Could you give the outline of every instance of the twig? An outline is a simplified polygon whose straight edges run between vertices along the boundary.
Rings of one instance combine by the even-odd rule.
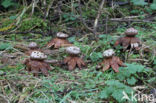
[[[109,21],[113,21],[124,22],[130,22],[128,21],[133,22],[153,22],[151,21],[143,19],[145,20],[137,20],[131,19],[119,18],[111,18],[113,19],[109,19]]]
[[[43,62],[49,63],[47,64],[52,64],[61,63],[63,61],[55,60],[46,60]]]
[[[128,61],[135,61],[133,62],[139,61],[143,61],[147,62],[149,60],[143,59],[128,59]]]
[[[14,31],[8,32],[10,31],[6,31],[4,32],[0,32],[0,35],[15,34],[27,34],[29,33],[42,34],[42,35],[47,34],[41,31]]]
[[[30,49],[28,48],[23,45],[18,45],[18,44],[13,47],[19,49],[20,49],[24,51],[28,51]]]
[[[106,21],[105,29],[106,35],[108,31],[107,25],[108,27],[108,16],[106,16],[106,20],[105,23]]]
[[[99,19],[101,15],[101,13],[105,0],[102,0],[101,4],[99,8],[97,16],[94,22],[93,30],[96,32],[97,27]]]
[[[95,34],[96,34],[92,28],[88,27],[85,21],[82,16],[82,12],[80,0],[78,0],[79,2],[79,7],[80,15],[80,19],[85,27],[90,31]]]
[[[47,18],[49,14],[49,11],[54,1],[55,0],[51,0],[48,6],[45,16],[45,18]]]

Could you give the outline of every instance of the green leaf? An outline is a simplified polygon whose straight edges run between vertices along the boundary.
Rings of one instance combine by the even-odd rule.
[[[69,38],[68,37],[69,42],[75,42],[76,37],[74,36]]]
[[[109,80],[105,82],[107,85],[116,87],[120,88],[124,88],[125,86],[125,85],[117,80]]]
[[[16,4],[11,1],[13,0],[5,0],[0,4],[5,8],[7,8],[14,5]]]
[[[134,5],[143,6],[149,4],[147,3],[143,0],[131,0],[131,3],[132,1]]]
[[[12,20],[16,19],[18,17],[16,16],[10,16],[9,19]]]
[[[147,81],[150,83],[156,81],[156,77],[154,77],[150,79]]]
[[[100,92],[99,96],[102,100],[104,97],[104,99],[108,98],[114,91],[116,89],[111,86],[107,87],[106,87]]]
[[[150,7],[152,10],[156,10],[156,4],[154,3],[150,5]]]
[[[130,77],[132,78],[127,79],[127,83],[131,85],[134,85],[137,81],[134,77]]]
[[[99,96],[101,99],[105,98],[105,99],[109,97],[109,95],[108,91],[109,91],[107,87],[105,87],[101,92]]]
[[[152,63],[156,65],[156,58],[154,58],[154,63]]]
[[[108,34],[102,34],[98,36],[100,37],[99,38],[108,40],[109,41],[113,40],[112,39],[112,36]]]
[[[91,60],[94,62],[103,57],[102,53],[98,52],[92,52],[92,54],[90,56]]]
[[[122,99],[123,95],[122,91],[123,93],[123,89],[118,89],[112,93],[112,97],[114,97],[117,101],[121,103],[122,101],[123,103]]]
[[[6,43],[1,43],[0,46],[0,50],[4,50],[12,46],[10,45],[12,44]]]
[[[137,72],[142,72],[146,69],[145,68],[143,65],[133,64],[135,63],[131,64],[127,64],[127,67],[124,69],[126,69],[130,72],[128,73],[135,74]]]
[[[150,7],[152,10],[156,10],[156,0],[154,0],[152,4],[151,3]]]

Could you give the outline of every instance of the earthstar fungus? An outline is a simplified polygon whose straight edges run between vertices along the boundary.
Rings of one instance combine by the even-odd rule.
[[[138,33],[138,31],[137,30],[133,28],[130,28],[126,30],[125,33],[126,36],[125,37],[121,37],[115,42],[114,46],[121,45],[123,48],[123,50],[129,49],[133,49],[138,50],[140,49],[141,41],[140,42],[139,38],[135,37]]]
[[[120,59],[119,57],[115,56],[114,57],[115,53],[113,49],[109,49],[105,51],[104,50],[103,55],[105,58],[102,62],[101,64],[100,62],[100,66],[104,66],[102,67],[102,71],[105,71],[109,69],[110,68],[112,68],[115,72],[119,72],[119,70],[118,70],[120,66],[127,66],[125,65],[124,64]]]
[[[68,70],[74,70],[74,69],[77,65],[79,69],[82,69],[82,66],[85,66],[85,62],[78,56],[81,52],[79,47],[73,46],[69,46],[71,47],[68,47],[67,46],[66,51],[70,56],[66,57],[64,60],[64,64],[67,64],[68,66]]]
[[[30,49],[27,51],[26,52],[27,55],[31,55],[32,52],[38,50],[36,51],[40,51],[38,46],[36,42],[30,42],[28,46],[26,46]]]
[[[30,72],[32,72],[35,76],[39,76],[38,75],[40,72],[44,74],[46,76],[48,76],[49,75],[48,70],[52,70],[50,66],[51,65],[47,65],[49,64],[43,61],[48,57],[45,55],[45,54],[39,51],[32,51],[32,52],[29,59],[28,57],[24,62],[25,66],[26,64],[26,69]]]
[[[52,47],[57,49],[57,48],[71,46],[72,44],[66,39],[68,36],[69,35],[61,32],[58,32],[56,36],[57,36],[57,37],[53,39],[47,44],[47,48],[51,48]]]

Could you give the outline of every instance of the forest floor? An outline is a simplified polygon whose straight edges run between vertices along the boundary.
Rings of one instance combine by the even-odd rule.
[[[84,26],[77,24],[73,24],[73,21],[70,21],[70,27],[63,26],[63,24],[51,25],[52,26],[47,25],[48,20],[47,22],[37,16],[28,17],[30,15],[24,14],[22,23],[12,31],[14,33],[1,32],[0,39],[0,51],[1,61],[5,61],[0,64],[0,101],[1,99],[5,102],[9,101],[11,103],[101,103],[106,103],[104,102],[114,103],[118,102],[119,103],[127,101],[121,99],[124,96],[123,91],[131,98],[131,94],[131,93],[146,94],[149,96],[152,94],[156,93],[156,79],[155,75],[156,71],[156,22],[133,22],[130,26],[138,30],[138,34],[137,36],[142,42],[144,47],[138,53],[134,52],[122,52],[118,46],[116,50],[115,48],[116,55],[120,57],[128,67],[119,67],[119,73],[115,73],[112,69],[104,72],[96,68],[99,63],[102,62],[103,58],[102,54],[104,50],[112,48],[115,41],[121,36],[122,36],[127,28],[126,23],[122,23],[116,27],[113,31],[109,31],[107,34],[103,33],[99,33],[94,39],[95,34],[91,32],[80,32],[77,30],[83,30]],[[72,71],[67,70],[66,67],[60,66],[51,65],[52,69],[53,70],[49,71],[50,76],[46,77],[42,74],[37,77],[33,76],[33,74],[27,72],[22,62],[27,57],[24,52],[24,51],[15,47],[17,44],[26,46],[32,41],[37,43],[41,48],[45,48],[45,46],[51,39],[55,37],[55,34],[61,30],[70,34],[68,40],[76,46],[80,47],[81,51],[82,51],[81,56],[87,62],[87,66],[80,70],[77,68]],[[1,26],[0,31],[8,30],[14,28],[12,25],[15,19],[14,18],[13,13],[8,14],[0,18],[0,22]],[[62,60],[68,55],[64,52],[64,48],[60,48],[57,53],[48,55],[48,59]],[[30,30],[39,30],[39,33],[35,33],[31,32],[26,33],[25,30]],[[44,32],[45,28],[52,28],[52,32]],[[149,99],[143,98],[143,101],[149,101]],[[129,102],[136,102],[130,98]],[[71,25],[77,26],[73,29]],[[75,32],[78,35],[74,35]],[[146,47],[146,52],[144,51]]]

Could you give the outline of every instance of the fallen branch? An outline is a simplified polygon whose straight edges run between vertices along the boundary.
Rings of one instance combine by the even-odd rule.
[[[93,30],[96,32],[97,27],[99,19],[101,15],[101,13],[105,0],[102,0],[101,4],[99,8],[97,16],[94,22]]]
[[[47,34],[47,33],[40,31],[16,31],[8,32],[10,31],[6,31],[4,32],[0,32],[0,35],[15,34],[25,34],[32,33],[39,34],[43,34],[41,35]]]
[[[14,45],[14,48],[21,49],[23,51],[28,51],[30,49],[22,45],[16,44],[18,45]]]
[[[63,61],[55,60],[45,60],[43,61],[49,64],[53,64],[60,63]]]

